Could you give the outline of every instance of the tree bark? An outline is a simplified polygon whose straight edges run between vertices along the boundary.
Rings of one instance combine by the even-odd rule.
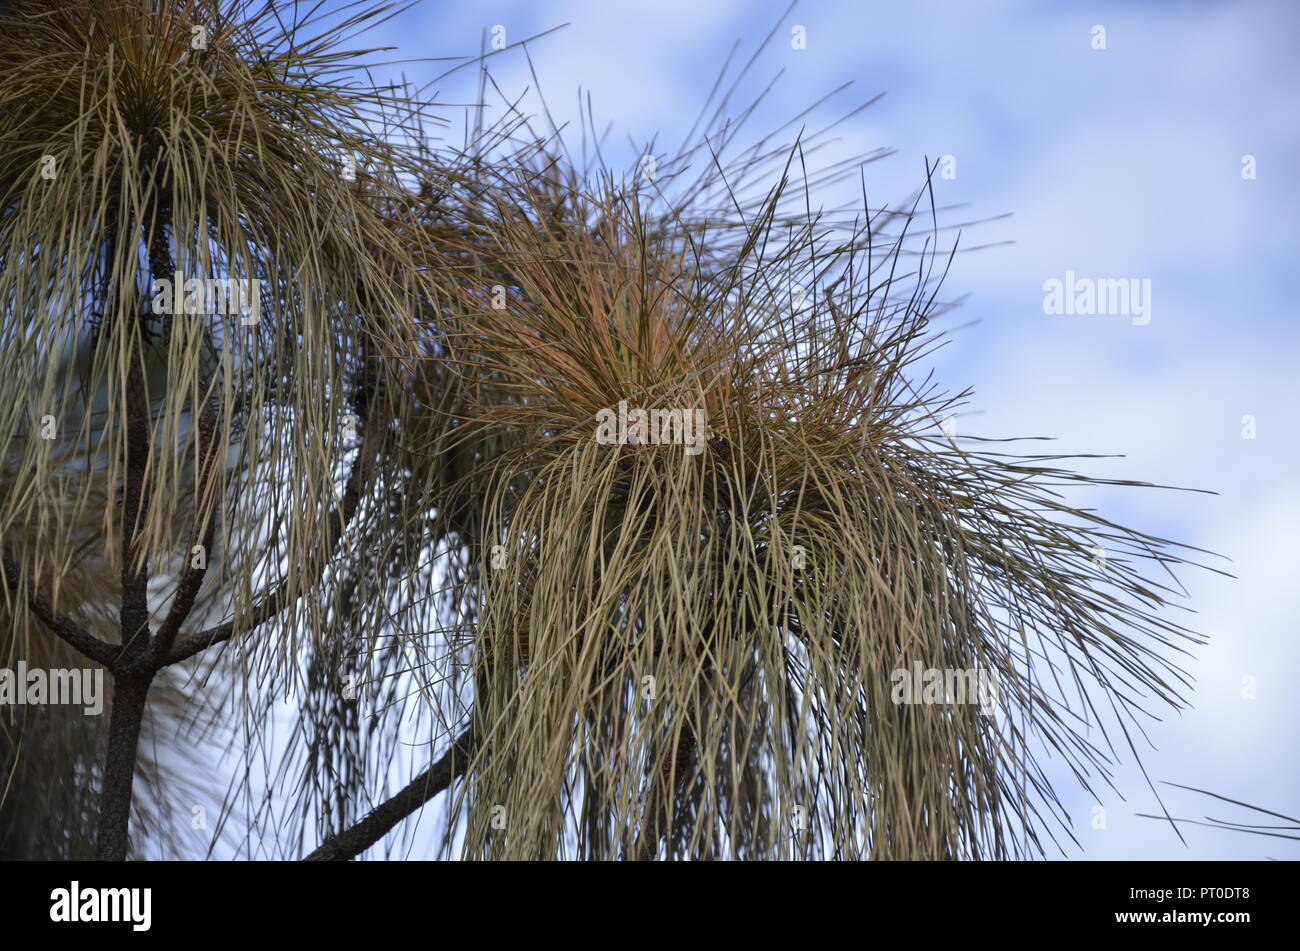
[[[149,565],[139,550],[142,530],[147,521],[149,500],[146,488],[146,473],[150,447],[150,396],[147,392],[143,364],[145,347],[144,300],[137,302],[135,337],[126,378],[125,397],[125,449],[120,548],[122,597],[120,611],[121,656],[113,668],[114,693],[100,802],[96,855],[99,860],[124,861],[129,850],[129,826],[133,783],[141,725],[149,688],[158,667],[148,661],[151,637],[148,602]],[[165,226],[156,220],[150,245],[151,275],[159,270],[157,249],[165,240]],[[111,255],[115,243],[111,231],[108,246]],[[120,288],[118,293],[135,293],[134,289]]]
[[[122,525],[121,568],[123,594],[120,615],[122,646],[122,658],[114,668],[114,695],[100,804],[100,817],[97,840],[97,859],[111,861],[124,861],[129,849],[129,823],[133,782],[140,730],[149,687],[156,672],[156,666],[140,663],[148,657],[150,635],[147,596],[148,573],[146,564],[136,565],[136,538],[146,504],[144,489],[145,460],[148,452],[148,399],[144,389],[142,370],[137,362],[129,370],[127,392],[127,458]]]
[[[352,827],[326,839],[318,848],[305,857],[305,861],[345,861],[353,858],[378,841],[399,822],[416,811],[465,772],[473,752],[476,741],[472,724],[457,739],[443,756],[397,794],[378,806]]]
[[[115,681],[101,795],[96,858],[102,861],[124,861],[129,850],[129,821],[138,743],[148,691],[154,674],[117,674]]]

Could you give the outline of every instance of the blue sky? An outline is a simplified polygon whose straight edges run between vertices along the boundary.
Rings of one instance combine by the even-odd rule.
[[[577,89],[589,90],[598,123],[612,122],[627,166],[637,157],[626,140],[681,141],[736,39],[746,55],[775,24],[779,34],[742,89],[752,98],[782,69],[786,71],[753,124],[758,132],[777,126],[846,80],[854,87],[818,113],[824,123],[882,91],[884,99],[846,123],[829,158],[890,146],[897,154],[866,167],[866,187],[876,201],[900,201],[922,182],[924,157],[953,156],[956,176],[934,181],[940,204],[963,204],[944,220],[994,219],[963,231],[962,246],[995,245],[957,258],[944,290],[948,298],[968,295],[958,322],[974,320],[935,361],[947,389],[975,388],[972,412],[958,419],[959,432],[993,436],[1054,436],[1053,451],[1124,454],[1082,467],[1093,474],[1214,490],[1217,496],[1144,490],[1095,490],[1073,496],[1121,522],[1229,556],[1236,581],[1199,571],[1186,575],[1194,626],[1213,638],[1188,665],[1197,682],[1191,710],[1152,725],[1143,759],[1151,778],[1203,787],[1293,814],[1300,811],[1300,721],[1297,542],[1300,532],[1300,430],[1296,423],[1300,332],[1286,300],[1297,248],[1300,68],[1295,57],[1300,9],[1289,3],[803,2],[785,16],[786,4],[711,0],[643,2],[426,2],[386,23],[367,39],[413,58],[476,54],[483,31],[502,26],[510,43],[566,22],[571,26],[529,45],[533,68],[557,120],[576,120]],[[1188,827],[1184,847],[1167,825],[1135,816],[1155,809],[1154,798],[1128,755],[1116,783],[1127,799],[1104,797],[1105,829],[1094,828],[1095,799],[1063,781],[1064,799],[1082,846],[1071,858],[1295,858],[1295,843]],[[1150,279],[1152,320],[1143,326],[1115,316],[1045,315],[1043,283],[1070,270],[1080,277]],[[476,77],[467,69],[437,85],[458,145]],[[515,95],[534,85],[527,58],[512,50],[493,58],[493,74],[504,92]],[[1189,793],[1169,789],[1164,796],[1173,815],[1248,818]],[[404,66],[413,79],[431,79],[446,63]],[[817,197],[829,207],[854,195],[832,189]],[[795,26],[804,27],[806,49],[791,48]],[[1242,178],[1246,155],[1255,157],[1256,178]],[[1093,49],[1096,25],[1105,28],[1105,50]],[[1254,417],[1255,439],[1242,438],[1245,416]]]

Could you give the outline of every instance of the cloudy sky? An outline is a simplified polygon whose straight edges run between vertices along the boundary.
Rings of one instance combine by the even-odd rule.
[[[1300,8],[1288,3],[802,2],[796,6],[728,0],[425,3],[384,24],[370,39],[412,58],[477,54],[483,34],[501,28],[510,44],[564,23],[570,25],[530,44],[492,57],[492,73],[505,94],[541,89],[558,122],[577,120],[578,89],[590,93],[597,123],[612,123],[610,165],[634,163],[633,143],[681,141],[736,40],[746,57],[774,26],[778,35],[741,86],[740,107],[782,73],[754,124],[773,129],[846,81],[854,85],[814,114],[824,124],[880,92],[885,98],[841,125],[828,159],[888,146],[896,154],[865,167],[865,183],[874,202],[900,202],[923,179],[925,158],[948,158],[934,188],[949,222],[985,220],[961,232],[961,247],[992,246],[958,256],[944,289],[949,299],[967,295],[960,316],[977,324],[958,333],[936,363],[947,389],[976,391],[958,433],[1056,437],[1056,451],[1122,454],[1081,466],[1091,474],[1213,490],[1217,495],[1117,488],[1073,497],[1126,524],[1227,555],[1235,581],[1200,571],[1186,575],[1193,625],[1213,638],[1188,665],[1197,685],[1189,710],[1152,725],[1142,759],[1152,779],[1203,787],[1293,814],[1300,812],[1300,717],[1297,558],[1300,521],[1299,328],[1283,297],[1293,274],[1297,201]],[[1105,828],[1095,828],[1096,800],[1063,782],[1064,798],[1081,846],[1070,858],[1296,858],[1296,843],[1187,826],[1185,847],[1167,825],[1135,816],[1158,808],[1131,756],[1118,772],[1119,795],[1104,796]],[[1150,281],[1149,318],[1046,314],[1044,282],[1077,278]],[[453,144],[460,144],[477,77],[470,68],[437,83]],[[1167,786],[1164,799],[1174,816],[1253,819]],[[403,66],[410,77],[428,81],[451,65],[446,61]],[[853,195],[832,189],[814,199],[833,206]],[[521,108],[541,108],[532,94]]]

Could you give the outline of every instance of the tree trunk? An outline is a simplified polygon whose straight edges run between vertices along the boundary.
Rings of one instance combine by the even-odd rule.
[[[129,849],[129,822],[138,744],[146,701],[153,674],[144,675],[124,674],[116,676],[99,810],[100,814],[97,839],[97,860],[124,861]]]

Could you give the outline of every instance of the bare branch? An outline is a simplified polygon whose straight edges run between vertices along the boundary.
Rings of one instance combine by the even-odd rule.
[[[48,599],[37,593],[30,593],[26,601],[33,614],[61,639],[89,659],[111,669],[117,661],[119,648],[96,637],[67,616],[54,611]],[[5,553],[3,557],[3,567],[7,583],[11,588],[18,589],[20,577],[17,565],[9,554]]]
[[[198,568],[190,561],[185,567],[170,609],[155,638],[152,651],[153,660],[160,665],[165,663],[181,626],[190,615],[207,571],[206,555]],[[201,492],[210,481],[217,457],[217,443],[213,440],[214,414],[211,403],[205,396],[205,402],[197,421],[198,439],[202,458],[195,492]],[[215,522],[212,513],[202,511],[202,499],[199,503],[199,518],[204,528],[197,538],[197,544],[202,546],[205,552],[210,551],[214,532]]]
[[[367,464],[373,459],[379,439],[377,432],[379,425],[368,422],[361,447],[351,464],[343,497],[336,511],[337,517],[330,520],[332,527],[330,536],[318,550],[331,554],[345,533],[360,503],[363,478]],[[167,653],[162,666],[178,663],[204,650],[211,645],[228,641],[234,634],[238,618],[232,618],[226,622],[181,638]],[[289,606],[287,581],[281,581],[274,590],[263,597],[252,609],[243,629],[250,631],[276,616]],[[320,559],[315,585],[319,583],[329,561],[328,557]]]
[[[379,840],[399,822],[416,811],[464,773],[473,754],[477,739],[472,722],[443,756],[398,793],[375,808],[364,818],[348,829],[328,838],[315,850],[306,857],[305,861],[345,861],[355,857]]]

